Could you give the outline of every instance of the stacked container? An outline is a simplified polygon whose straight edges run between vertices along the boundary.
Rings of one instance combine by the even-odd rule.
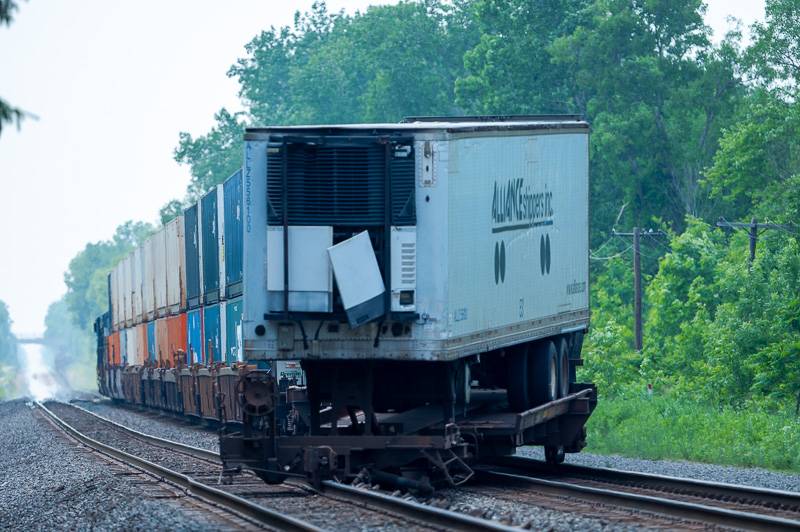
[[[218,200],[218,190],[216,186],[201,199],[200,204],[201,261],[200,261],[202,285],[202,303],[206,305],[216,303],[219,299],[220,278],[219,259]]]
[[[167,313],[167,272],[166,249],[166,233],[163,227],[153,235],[153,253],[155,276],[155,294],[156,316],[165,316]]]
[[[143,260],[143,287],[142,291],[143,299],[143,310],[146,321],[154,320],[156,316],[155,291],[155,269],[154,246],[154,237],[149,237],[142,246]]]
[[[242,250],[243,245],[242,222],[242,170],[235,172],[223,185],[224,207],[224,226],[222,231],[224,238],[223,246],[224,252],[224,297],[230,299],[242,295],[242,261],[243,257]]]
[[[186,308],[185,267],[184,218],[180,216],[171,221],[164,227],[166,251],[166,292],[167,312],[170,316],[177,314]]]
[[[201,305],[201,298],[200,247],[200,240],[198,232],[198,204],[195,204],[184,211],[184,233],[185,255],[187,306],[188,309],[194,309]]]

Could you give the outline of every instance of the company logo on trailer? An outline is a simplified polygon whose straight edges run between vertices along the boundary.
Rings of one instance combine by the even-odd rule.
[[[530,185],[525,183],[525,179],[519,178],[501,182],[495,181],[492,205],[492,220],[493,224],[492,233],[497,233],[543,226],[553,225],[553,193],[549,191],[534,191]]]

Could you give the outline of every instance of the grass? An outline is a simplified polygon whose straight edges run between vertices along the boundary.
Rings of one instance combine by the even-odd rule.
[[[789,414],[771,413],[755,409],[745,410],[720,409],[687,401],[665,398],[601,399],[588,424],[587,452],[602,454],[613,454],[652,459],[676,459],[729,465],[766,468],[785,471],[800,472],[800,420]]]

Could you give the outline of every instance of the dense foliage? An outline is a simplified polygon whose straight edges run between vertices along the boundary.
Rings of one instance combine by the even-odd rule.
[[[181,207],[230,175],[240,165],[243,127],[254,125],[397,120],[407,115],[442,114],[578,113],[591,123],[592,331],[586,342],[583,377],[596,381],[606,398],[640,400],[651,383],[656,396],[697,400],[714,411],[727,412],[746,407],[769,411],[793,411],[800,394],[800,255],[797,239],[800,207],[800,108],[796,96],[800,60],[799,5],[796,0],[767,0],[765,21],[753,27],[753,43],[743,48],[736,28],[715,45],[703,21],[705,6],[701,0],[422,0],[377,7],[355,14],[331,13],[321,1],[287,27],[269,29],[254,37],[228,75],[238,80],[246,112],[235,114],[221,108],[213,128],[203,136],[181,134],[174,158],[192,170],[186,200],[173,200],[162,209],[162,221],[180,212]],[[104,273],[134,240],[129,226],[123,243],[92,244],[69,266],[67,303],[73,316],[85,326],[104,306]],[[661,228],[668,237],[644,237],[645,303],[645,347],[641,353],[632,348],[632,282],[629,241],[612,236],[612,229],[628,229],[633,225]],[[748,267],[748,237],[742,229],[727,233],[714,225],[719,218],[741,221],[754,218],[786,225],[760,233],[756,261]]]

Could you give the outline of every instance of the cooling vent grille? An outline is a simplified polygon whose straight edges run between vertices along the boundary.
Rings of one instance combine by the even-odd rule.
[[[402,242],[400,251],[401,255],[401,269],[400,282],[403,287],[415,287],[416,279],[416,242]]]
[[[287,180],[286,198],[288,207],[288,224],[295,225],[379,226],[385,223],[386,170],[388,166],[392,197],[392,225],[415,225],[414,176],[414,157],[411,145],[392,145],[387,154],[386,145],[375,142],[348,145],[338,144],[333,145],[295,142],[286,144],[274,144],[269,148],[267,185],[269,225],[282,224],[284,155]]]

